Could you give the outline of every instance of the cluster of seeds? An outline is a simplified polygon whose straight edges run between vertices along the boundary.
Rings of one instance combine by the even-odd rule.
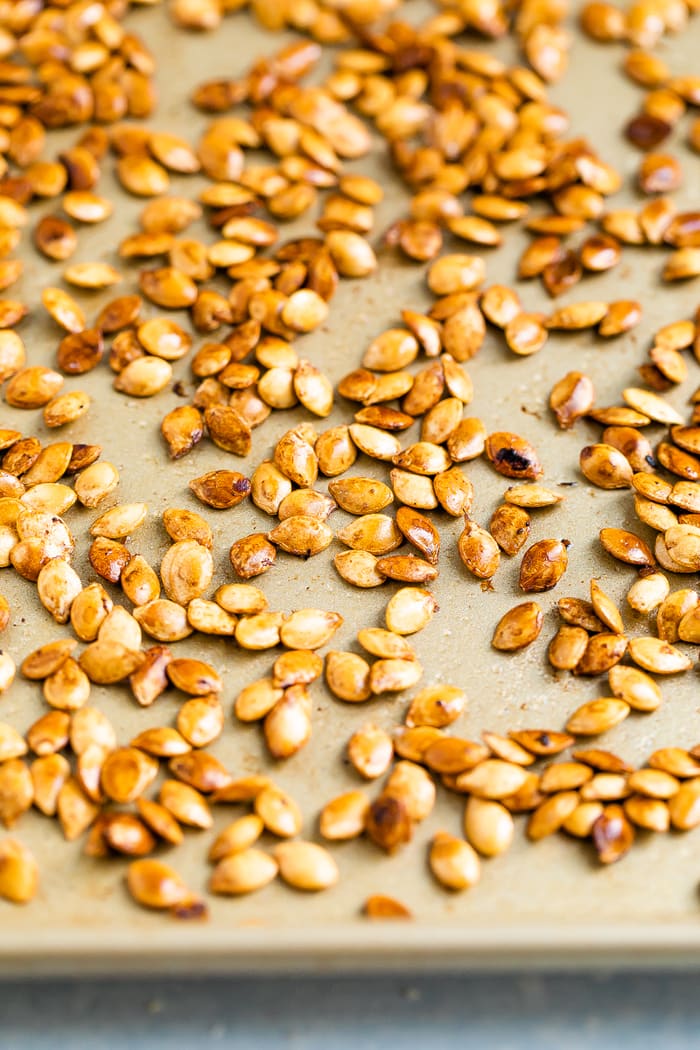
[[[313,734],[313,682],[343,703],[362,703],[416,687],[425,671],[410,640],[440,611],[432,591],[446,538],[470,576],[490,590],[503,558],[520,556],[517,585],[526,596],[554,589],[568,569],[570,540],[556,536],[529,543],[533,515],[565,498],[544,483],[540,454],[527,437],[465,414],[475,390],[466,366],[497,331],[516,357],[538,353],[554,332],[623,336],[642,320],[637,300],[583,300],[543,312],[524,310],[515,288],[486,282],[485,250],[499,247],[508,222],[534,235],[516,265],[519,280],[539,277],[551,298],[620,263],[625,245],[662,244],[673,248],[662,275],[668,281],[700,275],[700,219],[661,196],[632,211],[607,209],[623,178],[582,138],[567,139],[568,115],[548,101],[546,84],[563,76],[571,40],[559,0],[447,4],[419,27],[391,19],[398,1],[173,0],[169,14],[181,27],[209,31],[245,5],[267,29],[295,28],[308,38],[256,61],[242,78],[204,82],[192,97],[209,122],[197,142],[137,123],[155,111],[154,59],[140,39],[123,28],[127,0],[63,2],[52,9],[26,0],[0,5],[0,291],[21,277],[22,261],[11,258],[38,202],[57,202],[31,226],[31,242],[74,292],[51,284],[40,291],[44,311],[61,332],[53,368],[33,363],[17,327],[31,310],[19,300],[0,300],[0,382],[10,408],[40,412],[46,428],[68,428],[90,412],[90,394],[63,384],[102,365],[114,372],[113,389],[128,398],[151,398],[171,389],[184,400],[160,421],[169,458],[180,461],[208,437],[223,465],[189,479],[189,491],[206,510],[230,511],[247,501],[273,520],[269,529],[233,538],[228,553],[233,580],[214,589],[216,537],[203,513],[170,505],[161,516],[170,543],[157,567],[129,546],[150,515],[145,501],[110,503],[121,478],[98,444],[46,443],[24,429],[0,428],[0,564],[35,586],[39,604],[72,632],[34,650],[19,665],[23,678],[40,683],[47,710],[24,734],[0,720],[0,820],[10,829],[34,806],[94,858],[131,857],[126,884],[135,901],[185,919],[206,916],[207,904],[156,852],[182,843],[185,829],[209,831],[216,805],[249,806],[208,845],[212,894],[247,895],[279,877],[295,890],[322,891],[339,881],[339,868],[326,846],[302,839],[303,814],[296,801],[264,773],[236,777],[208,748],[224,733],[223,678],[212,663],[170,649],[189,636],[227,639],[233,655],[278,649],[268,675],[238,688],[233,712],[240,723],[260,722],[269,758],[281,762],[300,752]],[[365,836],[390,854],[406,843],[434,808],[438,786],[467,798],[461,835],[438,831],[427,848],[430,870],[445,889],[465,890],[479,881],[480,861],[509,849],[517,813],[527,814],[530,841],[561,831],[592,843],[603,865],[629,851],[636,831],[688,830],[700,824],[700,749],[658,748],[640,769],[602,748],[580,748],[577,738],[599,736],[636,711],[650,713],[662,704],[656,676],[685,672],[693,663],[678,643],[700,645],[700,595],[692,588],[672,592],[668,574],[700,572],[700,415],[686,422],[662,394],[688,377],[687,349],[700,361],[696,321],[680,320],[658,330],[640,374],[645,387],[626,387],[620,405],[597,407],[592,379],[572,370],[553,386],[548,405],[563,430],[586,418],[604,426],[600,442],[581,449],[581,475],[600,489],[633,489],[636,517],[657,533],[654,545],[615,524],[600,530],[602,551],[639,571],[626,599],[644,633],[631,638],[620,610],[594,578],[588,599],[560,598],[561,624],[547,651],[554,671],[608,677],[609,693],[579,705],[561,730],[521,729],[472,741],[445,732],[466,712],[467,696],[458,685],[424,685],[393,733],[367,720],[346,743],[348,764],[365,781],[384,780],[374,799],[356,788],[328,801],[319,812],[319,835],[329,843]],[[339,282],[369,277],[394,248],[401,259],[424,265],[433,303],[426,313],[407,305],[336,385],[294,342],[325,325]],[[253,579],[275,568],[280,553],[307,560],[339,541],[334,567],[345,582],[361,590],[398,583],[384,609],[384,626],[360,626],[356,650],[325,649],[345,622],[342,613],[314,607],[274,610]],[[672,75],[648,50],[633,50],[624,70],[650,91],[626,135],[635,146],[651,151],[700,97],[697,77]],[[692,6],[678,0],[639,0],[625,13],[603,2],[586,4],[580,22],[593,37],[650,49],[665,32],[682,30]],[[115,261],[72,262],[82,229],[109,220],[115,203],[98,190],[104,168],[130,196],[147,199],[138,227],[115,244]],[[94,698],[103,686],[121,686],[145,709],[170,689],[180,696],[176,719],[123,741]],[[407,213],[370,243],[383,188],[348,164],[370,154],[378,135],[411,197]],[[0,897],[23,904],[38,892],[38,868],[26,845],[9,837],[0,841]],[[495,650],[517,652],[540,637],[546,610],[530,599],[505,613],[492,634]],[[226,454],[248,459],[256,430],[275,411],[298,408],[314,417],[288,429],[249,474],[226,467]],[[474,486],[463,466],[482,457],[509,485],[486,523],[473,518]],[[677,160],[647,151],[637,178],[643,194],[672,193],[681,183]],[[470,30],[492,39],[512,31],[528,66],[511,66],[457,39]],[[82,509],[98,512],[88,526],[90,581],[73,567]],[[52,129],[87,125],[53,161],[41,160]],[[372,895],[363,910],[371,918],[408,917],[400,901]],[[91,313],[83,297],[128,280],[138,286]],[[340,45],[332,71],[311,87],[303,79],[318,68],[324,44]],[[314,214],[315,231],[280,242],[280,226]],[[14,684],[15,660],[0,652],[0,695]],[[191,175],[208,181],[194,196],[169,193]],[[323,430],[337,395],[349,418]],[[15,612],[0,594],[0,632]],[[669,428],[654,448],[642,430]],[[194,388],[175,374],[186,358]],[[351,517],[335,530],[330,523],[335,511]],[[189,235],[203,220],[206,239]],[[584,230],[575,249],[564,240]]]

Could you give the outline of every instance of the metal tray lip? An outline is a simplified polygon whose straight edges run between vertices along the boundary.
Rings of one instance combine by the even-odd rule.
[[[47,930],[38,938],[23,938],[19,933],[3,936],[0,945],[0,975],[68,975],[72,973],[125,974],[132,972],[166,973],[251,972],[275,973],[315,971],[322,965],[337,973],[361,969],[414,971],[434,968],[520,970],[537,965],[566,965],[581,969],[615,965],[636,968],[682,965],[700,968],[700,924],[681,920],[652,926],[630,923],[563,924],[548,928],[531,922],[500,928],[481,927],[457,928],[415,923],[409,926],[394,922],[359,927],[348,923],[323,929],[246,927],[207,928],[179,927],[152,932],[123,929],[105,931],[95,944],[95,930]]]

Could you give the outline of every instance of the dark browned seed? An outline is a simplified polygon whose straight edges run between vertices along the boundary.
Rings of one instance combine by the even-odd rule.
[[[625,131],[626,136],[632,144],[645,151],[652,149],[661,143],[670,135],[672,128],[667,122],[645,113],[639,115],[628,122]]]
[[[634,830],[627,817],[623,808],[618,805],[611,805],[606,807],[601,815],[593,825],[592,837],[600,862],[604,864],[614,863],[622,858],[633,845],[635,836]]]
[[[603,632],[590,637],[585,650],[575,669],[575,674],[586,675],[596,675],[606,672],[621,660],[627,650],[628,642],[625,637],[617,634]]]
[[[534,447],[525,439],[515,434],[506,432],[498,432],[490,434],[486,441],[485,449],[488,458],[498,472],[507,477],[513,478],[535,480],[542,475],[543,470]]]
[[[412,838],[413,825],[403,801],[391,796],[381,795],[370,805],[367,815],[365,828],[367,834],[373,842],[389,853],[394,852]]]
[[[521,590],[528,592],[539,592],[550,589],[556,585],[566,570],[568,563],[567,549],[570,541],[562,540],[542,540],[534,544],[526,551],[521,564],[519,583]]]

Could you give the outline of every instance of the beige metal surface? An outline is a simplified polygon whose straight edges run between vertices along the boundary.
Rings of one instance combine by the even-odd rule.
[[[154,967],[180,970],[459,964],[478,966],[525,965],[533,959],[584,962],[625,960],[638,964],[700,959],[700,832],[644,838],[621,864],[601,870],[586,847],[559,837],[528,845],[520,822],[514,847],[505,858],[485,862],[480,886],[456,897],[437,888],[426,869],[426,844],[436,828],[460,829],[463,799],[441,792],[436,810],[405,850],[390,858],[363,840],[334,848],[342,879],[332,891],[307,897],[277,884],[242,900],[212,899],[208,924],[179,924],[135,908],[123,888],[124,860],[86,860],[79,844],[65,844],[56,823],[33,814],[24,817],[15,832],[35,851],[43,874],[39,897],[25,910],[0,903],[0,971],[119,971]],[[545,405],[551,384],[575,366],[593,377],[601,404],[616,402],[621,388],[634,380],[651,334],[660,324],[690,315],[698,303],[697,283],[666,289],[658,281],[664,249],[627,250],[622,265],[607,276],[587,277],[565,299],[638,297],[644,304],[644,322],[630,335],[607,343],[585,335],[553,335],[541,355],[527,359],[513,358],[493,331],[469,368],[477,391],[469,412],[482,418],[490,431],[506,425],[534,441],[545,466],[547,484],[573,483],[561,508],[534,513],[532,540],[554,535],[571,539],[569,571],[556,591],[542,596],[547,622],[538,644],[512,657],[494,653],[489,644],[494,623],[517,600],[517,565],[506,558],[489,593],[468,577],[456,554],[459,521],[440,520],[444,551],[436,591],[442,611],[414,642],[428,682],[445,681],[465,687],[470,707],[454,730],[475,737],[483,728],[559,727],[578,704],[599,694],[601,682],[552,674],[544,653],[555,626],[554,604],[561,594],[587,595],[589,577],[596,573],[613,596],[622,599],[634,573],[598,554],[597,529],[606,524],[633,522],[631,497],[590,489],[577,471],[578,450],[599,433],[599,427],[580,422],[572,433],[557,433]],[[191,506],[186,482],[206,470],[240,463],[206,443],[177,464],[169,462],[158,432],[160,417],[181,401],[171,390],[143,403],[113,392],[110,371],[103,367],[65,385],[89,390],[95,401],[89,413],[69,428],[68,439],[100,443],[122,473],[121,499],[147,499],[151,516],[131,545],[157,565],[167,546],[159,515],[168,505]],[[254,56],[276,48],[281,40],[259,30],[243,14],[230,17],[216,35],[186,35],[172,30],[162,9],[144,9],[129,17],[158,55],[161,108],[150,124],[195,139],[205,120],[186,103],[191,87],[202,78],[241,73]],[[400,306],[428,304],[421,267],[405,265],[388,252],[374,280],[342,283],[325,328],[298,342],[336,380],[356,365],[368,340],[398,319]],[[402,696],[345,706],[315,684],[313,740],[300,754],[274,769],[274,776],[303,805],[306,835],[315,835],[318,810],[332,796],[359,783],[343,759],[349,733],[368,718],[390,727],[400,721],[407,702]],[[577,39],[569,75],[551,94],[572,113],[572,132],[586,135],[627,175],[627,189],[615,201],[629,200],[637,154],[622,143],[618,128],[637,106],[640,92],[618,72],[623,48],[596,47]],[[335,547],[306,563],[281,554],[275,569],[259,580],[272,606],[286,611],[310,605],[340,610],[346,619],[333,647],[353,647],[357,628],[378,623],[393,586],[357,593],[338,580],[331,563]],[[228,726],[212,749],[236,774],[270,769],[258,727],[237,725],[229,714],[238,687],[269,670],[273,655],[244,653],[228,642],[188,640],[178,645],[179,654],[202,654],[223,672]],[[604,741],[635,762],[660,745],[700,740],[697,675],[663,683],[665,705],[653,715],[633,715]],[[17,657],[60,633],[37,603],[33,588],[6,569],[0,580],[15,613],[1,644]],[[26,251],[26,271],[17,295],[32,303],[33,315],[21,326],[32,364],[52,362],[59,335],[38,307],[40,289],[58,281],[58,269]],[[137,708],[124,689],[93,692],[125,743],[138,729],[172,721],[179,702],[171,692],[146,711]],[[135,228],[141,202],[124,197],[107,173],[102,181],[119,202],[111,221],[80,233],[78,260],[114,258],[114,242]],[[227,553],[231,541],[265,525],[264,516],[247,502],[232,512],[203,511],[216,533],[216,585],[231,579]],[[39,688],[20,679],[0,702],[0,717],[25,730],[43,710]],[[375,925],[358,916],[363,899],[376,891],[397,895],[415,911],[414,923]],[[212,833],[190,833],[172,860],[195,889],[204,889],[208,872],[204,859]],[[485,522],[508,484],[481,462],[467,466],[476,490],[474,517]],[[355,167],[380,173],[388,194],[378,213],[377,236],[401,211],[404,196],[382,157]],[[511,282],[522,234],[509,228],[504,249],[487,253],[487,282]],[[700,40],[700,19],[666,49],[674,73],[692,71]],[[302,414],[282,413],[255,431],[251,468]],[[679,203],[698,203],[698,160],[682,143],[682,131],[674,145],[687,175]],[[33,432],[39,416],[1,405],[1,424]],[[81,546],[94,513],[75,508],[68,517]],[[693,363],[689,381],[669,397],[682,411],[700,373]],[[526,306],[548,308],[539,284],[520,288]],[[173,178],[173,192],[195,193],[201,180]],[[82,297],[91,316],[111,296]],[[215,817],[218,829],[240,810],[222,806]],[[187,359],[175,364],[176,378],[191,384]],[[75,562],[85,581],[92,579],[85,560]],[[122,287],[129,291],[138,271],[134,266]],[[337,408],[331,422],[348,414],[348,405]],[[346,517],[340,510],[331,520],[337,529]]]

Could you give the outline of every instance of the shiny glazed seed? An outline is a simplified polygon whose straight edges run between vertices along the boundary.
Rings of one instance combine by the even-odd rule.
[[[508,611],[497,624],[492,640],[493,647],[502,651],[515,651],[530,645],[540,634],[544,619],[542,611],[536,602],[525,602]]]
[[[629,851],[634,841],[634,831],[626,816],[624,809],[618,805],[611,805],[606,807],[601,815],[594,824],[592,830],[592,837],[600,862],[606,864],[613,863],[619,860]]]
[[[132,862],[129,866],[126,877],[128,890],[136,902],[145,907],[159,910],[173,908],[181,904],[190,896],[190,892],[181,877],[168,865],[161,861],[153,859],[143,859]]]
[[[655,563],[654,556],[645,541],[629,531],[617,528],[605,528],[600,531],[600,538],[603,548],[613,557],[620,561],[640,567],[652,567]]]

